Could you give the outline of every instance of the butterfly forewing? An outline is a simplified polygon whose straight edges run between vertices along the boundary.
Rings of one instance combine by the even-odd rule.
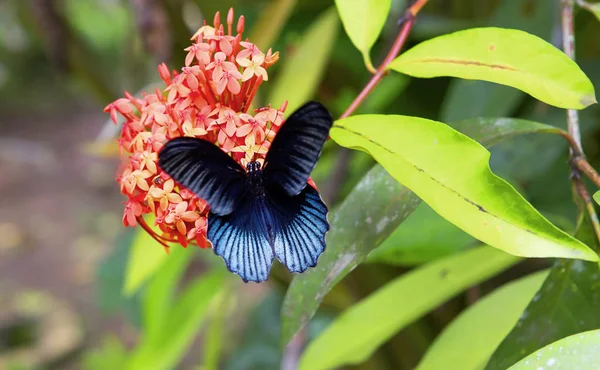
[[[239,164],[215,145],[202,139],[187,137],[180,137],[171,140],[164,145],[159,154],[159,166],[176,181],[193,192],[208,203],[212,212],[218,215],[226,215],[232,213],[247,191],[246,184],[246,172]]]
[[[318,102],[309,102],[293,113],[281,127],[272,143],[266,156],[263,176],[267,187],[276,185],[283,189],[287,195],[294,196],[300,194],[306,185],[309,177],[316,164],[322,148],[328,136],[333,120],[326,108]]]

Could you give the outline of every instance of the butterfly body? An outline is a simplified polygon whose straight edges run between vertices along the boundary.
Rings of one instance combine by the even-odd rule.
[[[248,162],[245,169],[212,143],[200,139],[181,137],[169,141],[159,154],[159,165],[176,181],[206,200],[210,207],[208,218],[207,237],[212,243],[214,252],[223,258],[229,270],[239,275],[245,281],[260,282],[266,280],[275,257],[292,272],[300,273],[316,265],[318,258],[325,248],[325,235],[329,229],[327,218],[327,208],[317,191],[307,183],[310,173],[314,167],[333,121],[326,109],[318,103],[308,103],[293,114],[282,126],[271,145],[263,166],[257,161]]]
[[[265,197],[265,190],[263,185],[262,176],[261,164],[257,161],[253,161],[248,163],[247,170],[249,186],[256,197]]]

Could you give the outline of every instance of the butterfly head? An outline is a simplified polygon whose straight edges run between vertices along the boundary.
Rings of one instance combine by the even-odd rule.
[[[261,170],[261,166],[260,162],[256,161],[252,161],[248,163],[246,167],[248,173],[252,175],[257,173]]]

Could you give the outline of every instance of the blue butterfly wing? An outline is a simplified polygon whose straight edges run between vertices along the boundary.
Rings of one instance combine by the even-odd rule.
[[[287,199],[287,201],[276,195],[270,197],[271,202],[269,212],[273,226],[272,245],[277,259],[293,273],[303,273],[307,268],[316,266],[319,257],[325,249],[325,236],[330,227],[327,218],[328,210],[317,191],[310,186],[306,186],[299,195]]]
[[[317,162],[322,148],[328,136],[333,120],[330,114],[324,106],[317,102],[309,102],[294,112],[281,127],[272,143],[266,156],[263,174],[264,181],[267,187],[279,186],[288,196],[296,196],[306,187],[308,179]]]
[[[208,229],[207,236],[213,245],[214,252],[223,258],[228,269],[242,278],[246,282],[250,281],[259,282],[267,280],[272,264],[274,256],[269,237],[269,228],[267,224],[268,212],[263,200],[257,199],[252,195],[247,195],[231,215],[220,216],[210,212],[208,218]]]
[[[247,196],[232,214],[225,216],[220,216],[210,213],[208,219],[208,238],[211,242],[215,253],[223,258],[228,269],[239,276],[245,281],[261,282],[267,280],[274,256],[292,272],[300,273],[316,265],[319,257],[325,248],[325,235],[329,229],[327,218],[327,208],[316,190],[308,185],[298,196],[290,197],[283,193],[271,192],[262,197]]]
[[[247,192],[246,178],[247,179],[246,171],[232,158],[212,143],[202,139],[187,137],[178,137],[166,143],[159,153],[159,166],[177,182],[189,189],[208,203],[212,212],[218,215],[226,215],[231,213]]]

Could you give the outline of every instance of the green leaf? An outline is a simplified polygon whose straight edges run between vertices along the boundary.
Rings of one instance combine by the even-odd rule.
[[[163,340],[157,343],[144,338],[129,360],[126,369],[130,370],[147,369],[164,370],[173,368],[180,360],[196,335],[212,301],[221,289],[226,280],[230,275],[222,269],[208,273],[196,279],[184,290],[179,298],[168,312],[160,330],[159,336]]]
[[[563,130],[556,127],[529,120],[512,118],[496,118],[491,117],[487,118],[475,118],[458,121],[451,124],[452,128],[470,137],[486,147],[492,146],[505,139],[512,137],[526,134],[537,133],[564,134]]]
[[[596,203],[600,204],[600,191],[597,191],[597,192],[593,194],[593,198],[596,202]]]
[[[344,312],[318,337],[309,344],[300,361],[299,369],[315,370],[332,368],[347,364],[357,364],[367,359],[381,345],[402,328],[468,287],[483,281],[517,263],[521,259],[489,247],[485,246],[457,254],[421,267],[395,279]]]
[[[465,118],[494,116],[499,117],[511,115],[526,95],[519,90],[485,81],[480,81],[453,79],[450,84],[446,97],[442,104],[440,118],[442,122],[457,121]],[[492,15],[487,21],[488,26],[519,29],[549,40],[552,35],[553,23],[547,20],[555,18],[556,5],[546,0],[528,0],[526,4],[519,1],[503,1],[498,3]],[[473,27],[472,25],[460,27],[462,29]]]
[[[411,192],[397,182],[380,166],[375,166],[369,171],[338,208],[329,217],[331,229],[327,235],[327,248],[319,260],[317,266],[300,275],[295,276],[287,292],[282,309],[282,345],[288,343],[293,337],[312,317],[326,294],[344,277],[365,259],[369,253],[388,237],[391,233],[418,205],[419,199]]]
[[[391,0],[336,0],[335,2],[345,30],[352,42],[363,55],[364,62],[368,69],[374,69],[370,57],[370,50],[380,34],[389,13],[391,4]]]
[[[331,137],[340,145],[369,152],[397,180],[412,190],[439,214],[463,230],[485,243],[515,255],[530,257],[557,257],[576,258],[596,261],[599,257],[584,244],[560,230],[548,221],[505,181],[492,173],[489,167],[489,152],[474,141],[440,122],[414,117],[386,115],[361,115],[336,121],[330,133]]]
[[[143,317],[145,333],[145,340],[159,345],[163,339],[161,329],[173,302],[173,296],[181,277],[185,271],[192,258],[194,251],[182,248],[173,248],[170,253],[168,259],[160,267],[156,272],[144,291],[143,306]]]
[[[272,0],[265,9],[260,12],[260,17],[257,22],[254,23],[249,39],[262,50],[266,52],[277,39],[285,25],[297,1],[295,0]]]
[[[498,116],[508,116],[514,111],[523,100],[525,94],[519,90],[485,81],[467,80],[460,80],[456,79],[451,81],[450,85],[442,105],[440,117],[442,121],[447,122],[477,117]]]
[[[464,248],[476,240],[437,214],[426,203],[421,203],[413,213],[377,248],[370,253],[366,262],[374,262],[398,265],[412,265],[426,263],[450,255]]]
[[[133,242],[126,270],[125,283],[123,289],[124,295],[130,295],[136,292],[146,280],[152,276],[168,258],[168,256],[163,247],[158,244],[150,235],[143,230],[138,230]]]
[[[122,295],[125,278],[126,268],[132,248],[132,242],[137,235],[138,230],[127,228],[120,232],[116,239],[115,245],[113,249],[99,265],[96,274],[96,285],[100,308],[109,312],[112,312],[118,309],[125,312],[131,322],[137,326],[141,326],[140,294],[133,294],[129,296]]]
[[[515,324],[531,299],[539,289],[547,275],[549,271],[541,271],[505,285],[496,290],[480,300],[463,312],[447,326],[443,332],[438,336],[425,355],[416,370],[435,370],[439,369],[450,370],[478,370],[483,368],[497,347]]]
[[[392,264],[405,265],[424,263],[453,253],[463,248],[473,241],[473,238],[437,214],[425,204],[421,204],[413,214],[380,246],[369,255],[368,262],[379,262]],[[520,135],[534,133],[548,133],[559,134],[564,132],[555,127],[527,120],[508,118],[475,118],[460,121],[452,124],[453,128],[472,138],[488,148],[508,138]]]
[[[87,370],[94,370],[117,369],[122,368],[125,363],[127,354],[125,347],[117,337],[109,336],[103,339],[102,347],[95,349],[86,351],[83,358],[84,368]]]
[[[600,330],[593,330],[572,335],[557,341],[537,351],[509,368],[509,370],[549,369],[556,370],[589,369],[597,369],[600,362]]]
[[[333,7],[325,12],[311,25],[302,38],[293,55],[289,56],[282,56],[281,60],[285,62],[277,78],[276,83],[269,96],[268,102],[278,108],[286,99],[288,103],[287,112],[292,112],[313,96],[321,80],[335,42],[339,24],[338,17]]]
[[[232,299],[233,295],[231,289],[223,289],[213,302],[208,326],[204,340],[204,347],[203,370],[219,370],[219,358],[220,358],[224,343],[224,335],[227,316],[233,303]]]
[[[489,27],[464,30],[425,41],[404,53],[390,64],[390,68],[402,73],[417,77],[426,78],[444,76],[450,76],[474,80],[484,80],[517,88],[548,104],[562,108],[575,109],[582,109],[596,102],[593,85],[576,63],[555,47],[538,37],[519,30]]]
[[[572,260],[560,260],[553,266],[548,277],[536,295],[525,310],[524,314],[494,353],[486,369],[490,370],[501,369],[506,369],[525,356],[554,341],[572,334],[587,330],[600,328],[600,292],[598,288],[600,284],[600,273],[598,264],[594,263]]]
[[[219,292],[228,291],[229,282],[227,281],[232,277],[229,272],[223,269],[218,270],[207,273],[197,278],[193,281],[184,289],[179,298],[174,304],[162,329],[162,338],[170,338],[171,343],[168,346],[163,343],[160,345],[162,361],[157,364],[164,364],[163,368],[171,368],[182,355],[196,334],[210,306]]]
[[[111,51],[117,45],[125,40],[128,34],[129,20],[130,15],[126,8],[117,3],[102,3],[94,1],[68,0],[63,5],[65,20],[69,22],[73,32],[80,35],[85,41],[89,43],[89,47],[103,51]],[[109,18],[110,22],[102,21]]]
[[[600,290],[600,265],[595,263],[567,260],[558,260],[551,269],[548,277],[515,326],[494,353],[486,369],[506,369],[527,355],[558,339],[583,331],[595,329],[600,329]],[[576,233],[577,237],[597,247],[598,242],[589,219],[582,216]]]

